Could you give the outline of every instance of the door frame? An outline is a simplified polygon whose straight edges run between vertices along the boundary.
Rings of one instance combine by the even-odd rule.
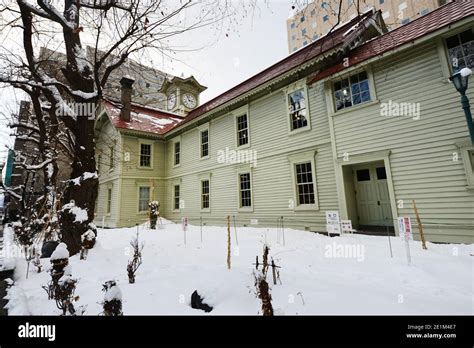
[[[335,169],[337,190],[339,211],[343,219],[349,219],[349,216],[344,181],[344,173],[343,171],[344,167],[359,164],[374,162],[383,162],[385,167],[387,178],[387,183],[389,194],[390,204],[392,213],[392,217],[394,220],[394,226],[396,235],[398,235],[398,225],[395,220],[398,217],[396,201],[390,164],[390,158],[391,150],[384,151],[380,151],[356,155],[349,155],[347,158],[335,159]]]

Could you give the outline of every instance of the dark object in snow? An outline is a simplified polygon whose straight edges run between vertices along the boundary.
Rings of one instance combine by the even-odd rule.
[[[43,243],[41,251],[41,258],[47,258],[51,257],[52,254],[58,245],[59,243],[56,241],[47,241]]]
[[[196,289],[192,294],[191,297],[191,307],[195,309],[198,309],[203,310],[206,312],[211,312],[213,309],[213,307],[212,307],[207,304],[203,302],[203,299],[198,293]]]

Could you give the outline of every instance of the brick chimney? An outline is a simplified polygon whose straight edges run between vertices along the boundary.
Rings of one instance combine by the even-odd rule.
[[[121,87],[121,98],[122,108],[120,114],[120,119],[127,122],[131,122],[131,103],[133,90],[132,86],[135,80],[131,76],[125,75],[127,76],[122,77],[120,81]]]

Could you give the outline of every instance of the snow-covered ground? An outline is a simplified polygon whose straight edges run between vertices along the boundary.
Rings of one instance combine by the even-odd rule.
[[[262,228],[238,228],[238,246],[232,230],[232,269],[227,270],[227,231],[225,227],[203,227],[203,242],[200,241],[200,227],[189,225],[185,245],[181,225],[165,222],[164,229],[152,230],[140,225],[140,239],[145,243],[142,266],[138,270],[135,284],[129,284],[126,270],[127,262],[131,257],[130,241],[137,229],[131,228],[99,230],[97,245],[89,252],[87,261],[80,261],[78,254],[70,259],[73,277],[79,279],[76,292],[80,299],[76,305],[87,305],[86,315],[98,315],[102,310],[100,303],[103,299],[102,284],[109,280],[117,280],[123,295],[123,311],[125,315],[176,314],[181,315],[206,314],[190,307],[190,296],[196,289],[214,309],[210,314],[233,315],[257,315],[261,306],[254,293],[253,272],[256,254],[261,259],[263,245],[266,241],[270,248],[270,254],[280,268],[281,284],[273,285],[270,272],[267,279],[271,287],[272,303],[276,314],[473,314],[473,245],[443,245],[427,243],[428,249],[423,251],[418,241],[410,241],[412,263],[408,266],[404,242],[398,237],[392,237],[393,259],[390,255],[388,237],[353,235],[332,238],[308,232],[285,229],[285,244],[277,242],[277,230]],[[26,280],[26,262],[19,257],[16,261],[15,285],[9,291],[9,314],[59,314],[58,310],[42,288],[50,278],[47,272],[35,273],[31,270]],[[42,259],[43,267],[49,267],[49,259]]]

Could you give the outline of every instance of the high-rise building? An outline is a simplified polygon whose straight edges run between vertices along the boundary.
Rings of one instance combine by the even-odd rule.
[[[362,13],[372,8],[382,11],[383,18],[389,30],[392,30],[430,12],[434,9],[450,1],[447,0],[335,0],[330,0],[324,1],[318,0],[314,0],[309,2],[306,6],[298,10],[292,11],[290,17],[287,21],[288,45],[289,52],[291,53],[324,36],[332,29],[339,24],[344,23],[355,17],[358,13]]]

